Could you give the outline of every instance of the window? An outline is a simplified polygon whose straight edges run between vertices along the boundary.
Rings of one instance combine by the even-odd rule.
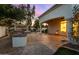
[[[66,32],[66,29],[67,21],[61,21],[61,29],[60,27],[61,32]]]

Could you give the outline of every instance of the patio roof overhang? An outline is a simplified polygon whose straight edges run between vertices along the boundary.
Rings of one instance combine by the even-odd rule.
[[[49,21],[50,20],[56,18],[60,18],[64,17],[66,20],[72,17],[73,16],[72,13],[72,5],[66,4],[68,5],[64,4],[60,5],[62,4],[60,4],[56,4],[58,5],[55,5],[52,7],[39,17],[39,19],[40,23]]]
[[[61,17],[53,18],[43,22],[44,23],[48,23],[53,21],[58,20],[64,21],[65,20],[63,16]]]

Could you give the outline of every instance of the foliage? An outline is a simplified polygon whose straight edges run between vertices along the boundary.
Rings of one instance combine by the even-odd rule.
[[[26,20],[26,26],[28,30],[29,30],[32,24],[32,19],[34,18],[35,14],[35,7],[34,5],[32,9],[30,6],[30,4],[24,5],[25,4],[21,4],[17,6],[16,6],[9,4],[0,4],[0,25],[6,25],[10,27],[12,24],[13,23],[17,22],[15,21],[20,21],[20,22],[24,20]]]
[[[44,29],[46,30],[42,30],[42,33],[48,33],[48,29]]]
[[[79,55],[79,52],[74,51],[63,47],[60,47],[56,52],[56,53],[53,54],[55,55]]]
[[[79,5],[76,5],[74,6],[72,12],[73,10],[73,18],[79,10]]]
[[[18,8],[10,4],[1,4],[0,7],[0,20],[6,22],[4,23],[8,24],[9,27],[13,22],[14,21],[20,21],[24,19],[25,19],[25,14],[26,16],[25,11],[25,10],[21,8]]]
[[[34,26],[33,27],[38,30],[40,28],[39,21],[40,20],[35,20]]]
[[[74,26],[72,28],[72,37],[74,42],[78,43],[79,42],[78,38],[79,40],[79,34],[78,36],[79,32],[79,21],[78,16],[79,18],[78,14],[79,16],[79,5],[75,5],[73,8],[73,16],[72,25],[74,25],[78,25],[74,27]],[[77,28],[76,29],[76,30],[73,29]],[[76,33],[76,37],[75,35]]]
[[[30,30],[31,29],[32,21],[33,17],[34,19],[35,13],[35,7],[34,5],[32,9],[30,6],[30,4],[27,4],[27,11],[26,15],[27,13],[26,17],[27,21],[26,22],[27,30]]]

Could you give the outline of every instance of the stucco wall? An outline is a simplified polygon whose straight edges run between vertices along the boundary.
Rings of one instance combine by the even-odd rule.
[[[6,27],[4,26],[0,26],[0,37],[7,35],[6,34]]]
[[[9,35],[6,35],[6,28],[8,28],[4,26],[0,26],[0,48],[2,48],[6,46],[11,46],[11,40]],[[9,33],[8,32],[8,34],[9,34]]]
[[[72,17],[72,6],[73,5],[69,4],[64,5],[66,4],[62,5],[61,6],[56,8],[57,9],[52,10],[48,13],[44,15],[41,17],[40,18],[40,22],[43,22],[53,18],[55,18],[63,16],[67,19]]]

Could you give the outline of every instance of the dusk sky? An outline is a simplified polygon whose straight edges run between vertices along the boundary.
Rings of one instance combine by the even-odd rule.
[[[35,5],[35,16],[37,17],[44,13],[46,11],[54,5],[55,4],[30,4],[31,6]],[[13,5],[18,6],[20,4],[15,4]],[[27,5],[27,4],[26,3],[26,5]]]
[[[35,15],[37,16],[37,17],[44,13],[46,11],[51,7],[54,5],[52,4],[35,4],[36,10],[35,9],[36,13]]]

